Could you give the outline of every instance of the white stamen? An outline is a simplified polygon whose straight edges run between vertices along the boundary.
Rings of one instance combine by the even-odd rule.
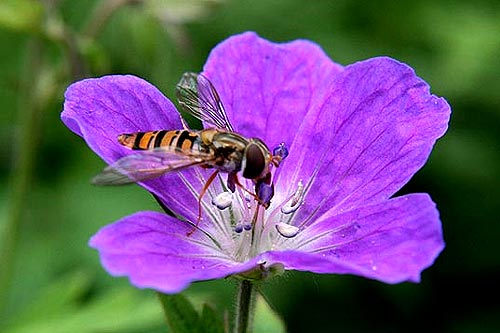
[[[300,207],[303,202],[304,186],[301,180],[298,183],[297,188],[290,202],[285,205],[281,207],[281,212],[284,214],[290,214],[294,212]]]
[[[285,223],[280,222],[275,225],[275,226],[280,235],[281,235],[286,238],[292,238],[296,236],[299,232],[300,230],[299,228]]]
[[[244,190],[243,195],[244,197],[247,202],[250,202],[255,199],[255,198],[245,191]]]
[[[231,206],[232,204],[233,198],[232,193],[228,192],[223,192],[215,196],[212,200],[212,204],[216,206],[218,209],[223,210]]]
[[[299,208],[302,203],[301,201],[300,203],[294,206],[290,205],[286,205],[281,208],[281,212],[284,214],[290,214],[294,212]]]

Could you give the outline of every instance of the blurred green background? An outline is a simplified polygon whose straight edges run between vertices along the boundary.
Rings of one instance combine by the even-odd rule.
[[[387,55],[409,64],[432,86],[432,93],[446,97],[453,109],[449,132],[437,144],[428,163],[400,193],[429,192],[440,208],[447,247],[432,267],[424,271],[421,284],[388,285],[352,276],[323,276],[305,273],[291,273],[268,284],[264,288],[270,303],[284,319],[290,332],[500,332],[500,225],[498,216],[500,187],[500,2],[491,0],[461,1],[432,0],[416,1],[299,1],[161,0],[64,1],[0,0],[0,229],[1,241],[0,332],[165,332],[162,314],[154,292],[133,289],[124,278],[112,278],[102,270],[96,252],[87,246],[88,238],[101,227],[128,214],[144,209],[158,209],[153,199],[139,187],[95,188],[88,181],[104,165],[79,138],[63,126],[59,118],[65,87],[78,78],[116,73],[132,73],[149,80],[173,100],[175,84],[184,71],[200,71],[211,48],[230,35],[252,29],[272,42],[305,38],[317,42],[337,62],[344,65],[374,56]],[[220,310],[232,307],[235,284],[229,281],[195,283],[186,292],[191,298],[208,300]]]

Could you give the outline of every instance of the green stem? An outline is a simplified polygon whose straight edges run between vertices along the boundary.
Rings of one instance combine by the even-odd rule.
[[[10,188],[7,206],[7,214],[0,243],[0,262],[2,266],[0,270],[0,295],[5,295],[0,298],[0,311],[7,304],[7,295],[13,272],[15,255],[18,244],[20,226],[26,206],[29,205],[28,195],[30,190],[39,131],[41,114],[40,107],[35,99],[38,91],[36,86],[37,78],[41,68],[42,43],[37,38],[28,42],[28,62],[24,76],[25,80],[22,85],[23,91],[20,95],[18,126],[19,137],[14,142],[18,144],[15,148],[17,158],[13,161],[12,171],[10,179]]]
[[[252,282],[247,280],[241,280],[239,287],[239,291],[238,295],[236,313],[237,314],[234,333],[245,333],[249,331],[249,324],[251,320],[253,310],[254,292],[254,287]]]

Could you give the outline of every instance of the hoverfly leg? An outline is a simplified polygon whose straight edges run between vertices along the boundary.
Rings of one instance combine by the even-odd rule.
[[[269,205],[270,197],[267,203],[260,198],[259,195],[250,191],[240,183],[239,179],[237,176],[237,174],[235,174],[234,179],[233,178],[235,186],[236,185],[251,196],[252,197],[261,205],[268,209]],[[256,190],[259,183],[260,185],[262,181],[258,181],[255,186],[256,186]]]
[[[201,203],[202,199],[208,188],[214,180],[219,172],[219,170],[215,170],[210,176],[207,180],[200,193],[198,197],[198,215],[196,223],[193,227],[187,234],[187,236],[189,236],[197,229],[202,217],[202,205]]]

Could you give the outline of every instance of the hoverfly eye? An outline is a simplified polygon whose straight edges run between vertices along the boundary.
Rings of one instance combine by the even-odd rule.
[[[245,161],[243,169],[243,177],[250,179],[254,179],[258,177],[263,172],[266,165],[266,159],[260,147],[256,144],[250,143],[245,151]]]

